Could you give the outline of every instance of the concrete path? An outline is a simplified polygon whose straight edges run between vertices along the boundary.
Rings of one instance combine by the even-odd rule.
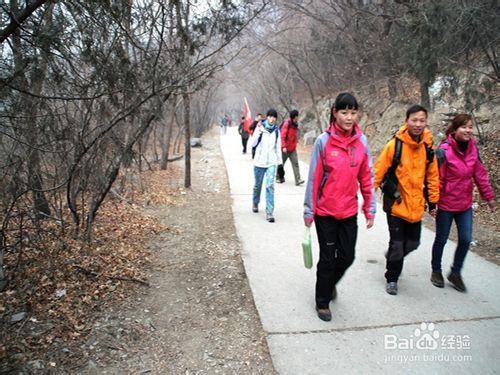
[[[359,215],[359,228],[355,262],[338,285],[338,298],[331,306],[333,317],[332,322],[324,322],[317,318],[314,308],[315,265],[310,271],[303,266],[301,243],[304,232],[302,217],[304,186],[298,187],[293,184],[293,175],[289,161],[285,168],[287,180],[284,184],[276,184],[275,223],[265,221],[263,188],[259,213],[251,213],[251,202],[253,179],[253,168],[250,154],[242,155],[240,139],[235,128],[229,128],[227,135],[221,137],[221,145],[228,173],[236,228],[243,245],[243,260],[263,326],[268,335],[268,343],[276,370],[281,374],[364,374],[401,372],[421,374],[492,374],[500,372],[500,268],[471,253],[467,256],[463,275],[469,292],[465,294],[459,293],[448,284],[442,290],[430,284],[430,254],[434,233],[423,228],[420,248],[407,258],[399,284],[399,294],[395,296],[386,295],[384,278],[385,262],[384,253],[388,243],[388,232],[384,214],[380,206],[374,227],[366,231],[364,217]],[[455,245],[448,242],[443,259],[443,269],[449,269]],[[314,229],[313,249],[314,265],[318,259],[318,246]],[[307,178],[307,166],[302,162],[300,167],[302,178]]]

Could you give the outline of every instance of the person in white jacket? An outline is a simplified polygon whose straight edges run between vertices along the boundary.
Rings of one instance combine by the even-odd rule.
[[[277,110],[271,109],[267,112],[266,119],[262,121],[262,126],[257,127],[254,132],[252,138],[252,155],[254,159],[254,170],[255,182],[253,190],[253,202],[252,211],[257,213],[264,178],[265,178],[266,194],[266,220],[272,223],[276,220],[273,215],[274,207],[274,189],[277,165],[282,164],[281,143],[281,139],[278,126],[276,125],[277,117]]]

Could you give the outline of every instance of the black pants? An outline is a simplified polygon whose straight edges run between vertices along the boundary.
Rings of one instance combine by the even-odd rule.
[[[320,250],[320,258],[317,267],[317,276],[315,296],[316,300],[316,304],[318,308],[327,308],[332,298],[332,294],[333,288],[342,277],[353,262],[355,257],[355,247],[357,236],[357,215],[344,219],[338,220],[332,217],[315,216],[315,225],[317,232]]]
[[[386,257],[386,270],[385,277],[388,282],[397,282],[403,268],[404,258],[411,252],[417,249],[420,243],[421,229],[421,221],[415,223],[411,223],[397,217],[387,214],[387,219],[390,237],[389,248]]]
[[[249,139],[248,137],[246,138],[242,137],[242,143],[243,149],[243,153],[246,153],[247,151],[247,147],[248,139]]]
[[[277,180],[283,182],[284,182],[285,171],[284,170],[284,166],[283,164],[279,164],[277,168]]]

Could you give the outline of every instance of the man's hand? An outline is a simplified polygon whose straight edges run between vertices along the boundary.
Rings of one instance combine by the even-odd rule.
[[[285,153],[287,153],[287,150],[285,146],[283,149],[282,147],[282,151]]]
[[[369,218],[371,219],[366,219],[366,228],[369,229],[372,227],[373,227],[374,223],[374,218]]]
[[[431,210],[429,210],[429,214],[434,218],[435,218],[437,213],[437,209],[435,208]]]

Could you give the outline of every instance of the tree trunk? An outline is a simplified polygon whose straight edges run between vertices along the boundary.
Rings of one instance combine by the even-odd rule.
[[[483,132],[481,128],[478,123],[473,110],[472,112],[471,110],[471,115],[473,123],[477,130],[478,136],[478,141],[481,145],[482,144],[484,143],[484,139]]]
[[[142,141],[139,141],[137,146],[138,148],[138,170],[139,174],[142,173],[142,166],[143,150],[143,146]]]
[[[31,128],[23,130],[23,137],[26,141],[27,165],[28,176],[27,177],[27,184],[32,193],[34,215],[36,219],[40,219],[45,218],[51,214],[48,201],[43,190],[40,153],[38,149],[38,143],[40,143],[40,137],[38,129],[38,116],[39,100],[32,97],[21,96],[18,103],[19,111],[25,113],[27,118],[27,124],[31,124]],[[27,91],[32,91],[36,96],[41,94],[47,71],[47,63],[49,47],[50,42],[46,39],[42,39],[41,44],[40,53],[33,58],[33,66],[31,69],[30,83],[24,73],[19,75],[20,79],[20,86]],[[14,58],[16,69],[20,72],[26,71],[24,64],[25,60],[23,46],[17,30],[15,30],[13,38],[13,44]],[[39,31],[42,34],[47,32],[52,26],[52,17],[54,4],[50,4],[48,8]],[[17,1],[11,1],[11,10],[14,14],[18,14],[17,5]]]
[[[157,136],[158,126],[154,126],[153,131],[153,149],[154,163],[158,163],[160,161],[160,157],[158,153],[157,146]]]
[[[429,92],[429,88],[430,84],[428,79],[420,77],[419,81],[420,87],[421,105],[423,106],[430,111],[431,110],[431,106]]]
[[[2,232],[0,232],[0,292],[2,292],[5,288],[7,284],[6,275],[5,277],[3,262],[5,245],[4,236]]]
[[[33,199],[33,206],[36,219],[40,219],[47,218],[51,213],[48,201],[43,191],[42,179],[40,173],[41,168],[40,165],[40,158],[38,150],[33,149],[30,153],[28,160],[28,181],[29,187],[32,191]]]
[[[152,122],[156,119],[156,115],[152,115],[147,119],[145,119],[135,133],[130,135],[128,143],[125,145],[124,150],[120,157],[116,160],[108,167],[100,187],[94,193],[91,204],[90,204],[86,220],[85,236],[88,241],[90,241],[92,232],[92,225],[98,211],[102,203],[106,197],[117,177],[127,155],[131,154],[133,148],[137,143],[141,144],[141,140],[145,133],[151,125]]]
[[[185,127],[184,131],[185,137],[185,181],[184,186],[187,188],[191,187],[191,152],[190,139],[191,135],[190,128],[190,100],[189,95],[187,92],[187,88],[184,88],[183,96],[184,112],[184,121]]]
[[[171,120],[166,126],[168,126],[167,132],[166,139],[162,136],[162,150],[161,167],[160,165],[161,170],[166,170],[167,168],[168,163],[169,151],[172,135],[175,115],[175,106],[173,106]],[[161,133],[164,133],[164,129],[163,132]]]

